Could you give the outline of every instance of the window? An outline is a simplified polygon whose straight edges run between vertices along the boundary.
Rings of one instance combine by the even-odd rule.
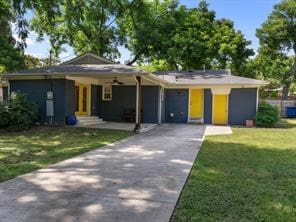
[[[102,100],[106,100],[108,101],[112,100],[112,86],[110,85],[108,86],[103,86]]]

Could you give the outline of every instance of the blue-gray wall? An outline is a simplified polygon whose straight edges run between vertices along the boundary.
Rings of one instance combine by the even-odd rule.
[[[231,125],[245,125],[245,120],[254,119],[254,118],[256,114],[257,94],[257,88],[241,88],[239,89],[231,89],[231,92],[229,96],[229,104],[228,119],[228,123]]]
[[[16,92],[20,92],[25,93],[30,101],[35,102],[38,106],[40,113],[40,122],[46,122],[49,120],[46,116],[46,109],[47,91],[53,91],[54,95],[54,110],[55,114],[54,119],[54,123],[59,124],[65,124],[65,119],[67,115],[73,115],[75,110],[73,110],[75,104],[72,106],[74,100],[71,100],[74,98],[72,94],[74,93],[74,82],[70,80],[59,79],[61,80],[10,80],[10,88],[11,92],[15,91]]]
[[[165,92],[165,122],[172,123],[185,123],[187,122],[188,114],[188,89],[166,89]],[[173,114],[173,116],[170,115]]]
[[[112,101],[102,101],[102,86],[93,86],[97,88],[96,90],[92,90],[92,95],[94,94],[97,99],[97,114],[99,117],[106,121],[122,121],[122,117],[125,109],[134,109],[135,111],[136,105],[136,86],[112,86]],[[159,86],[142,86],[142,121],[144,123],[158,123],[158,107],[159,95],[158,97],[159,90]],[[92,106],[96,103],[94,100]]]
[[[96,85],[91,85],[91,116],[98,116],[99,108],[99,101],[98,103],[100,97],[98,96],[101,96],[101,92],[102,88],[100,86],[100,88]],[[100,89],[100,93],[99,91]]]
[[[211,124],[212,122],[212,94],[211,89],[204,89],[204,123],[207,124]]]
[[[71,80],[65,80],[65,105],[66,103],[65,109],[65,113],[66,117],[71,115],[75,115],[75,82]]]

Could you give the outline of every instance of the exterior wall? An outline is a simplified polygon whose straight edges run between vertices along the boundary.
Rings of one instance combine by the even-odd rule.
[[[228,115],[228,123],[231,125],[245,125],[245,121],[249,119],[254,119],[255,115],[256,115],[257,95],[257,88],[240,88],[238,89],[231,89],[231,92],[229,96]]]
[[[66,80],[58,79],[60,80],[10,80],[10,88],[11,92],[16,91],[14,92],[19,92],[23,93],[27,95],[29,101],[35,102],[38,106],[40,114],[40,120],[42,123],[50,121],[46,114],[46,109],[47,91],[51,91],[51,87],[54,94],[54,113],[55,111],[54,122],[56,124],[65,124],[65,119],[66,115],[72,112],[71,107],[65,108],[67,104],[71,103],[70,98],[70,92],[67,97],[70,101],[67,101],[66,96],[66,84],[70,89],[71,83]]]
[[[122,116],[125,109],[134,109],[135,111],[136,105],[136,86],[112,86],[112,101],[102,101],[102,86],[97,86],[97,96],[98,110],[97,115],[101,118],[106,121],[122,121]],[[158,100],[159,86],[142,86],[142,108],[143,112],[142,117],[142,123],[158,123]]]
[[[212,94],[211,89],[204,89],[204,123],[207,124],[211,124],[212,122]]]
[[[66,117],[71,115],[75,115],[75,82],[71,80],[65,80],[65,105],[66,103],[65,109],[65,113]]]
[[[188,102],[189,90],[187,89],[166,89],[165,92],[165,122],[172,123],[186,123],[188,118]]]
[[[99,98],[102,98],[98,96],[102,94],[99,94],[99,90],[101,90],[101,88],[99,88],[99,87],[95,85],[91,85],[91,108],[90,112],[91,116],[97,116],[99,111],[99,102],[98,104]]]

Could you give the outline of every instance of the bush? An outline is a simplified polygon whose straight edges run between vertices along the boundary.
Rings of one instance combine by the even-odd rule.
[[[272,127],[279,121],[280,117],[280,115],[278,107],[271,105],[265,102],[263,102],[259,104],[255,122],[256,122],[256,125],[266,127]]]
[[[37,120],[38,116],[38,110],[37,105],[28,101],[25,95],[19,93],[15,93],[9,100],[0,104],[0,127],[5,128],[6,128],[10,131],[20,131],[28,128],[33,125],[33,123]]]

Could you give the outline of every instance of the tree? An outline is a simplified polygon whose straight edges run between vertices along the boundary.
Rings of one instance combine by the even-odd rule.
[[[236,31],[234,27],[234,23],[228,19],[221,19],[215,21],[214,26],[213,35],[210,39],[210,44],[209,48],[212,48],[214,51],[214,59],[213,66],[217,68],[223,69],[228,68],[237,73],[243,75],[245,66],[247,61],[250,56],[255,55],[252,49],[248,48],[251,43],[251,41],[246,40],[243,35],[240,31]]]
[[[2,72],[16,70],[14,69],[19,69],[24,68],[24,59],[21,46],[20,48],[16,41],[12,36],[10,22],[13,22],[15,18],[12,10],[11,9],[11,3],[4,0],[0,0],[0,28],[1,26],[0,33],[0,73]]]
[[[266,56],[272,61],[272,67],[275,67],[278,62],[286,63],[286,61],[290,61],[289,68],[288,70],[284,69],[276,75],[282,75],[282,79],[283,89],[282,98],[287,99],[289,91],[291,84],[295,81],[296,71],[296,0],[284,0],[280,3],[275,5],[273,11],[269,16],[267,20],[262,24],[261,28],[257,29],[257,37],[259,38],[261,51],[268,53],[262,53]],[[292,53],[292,60],[286,60]]]
[[[25,55],[25,62],[26,68],[30,69],[35,68],[41,67],[42,65],[42,63],[39,58],[31,55]]]
[[[241,67],[248,58],[253,54],[253,50],[248,48],[251,42],[246,40],[241,32],[235,30],[232,21],[225,19],[217,20],[214,11],[209,9],[208,4],[202,0],[197,8],[190,9],[179,5],[175,0],[159,1],[155,0],[153,1],[144,1],[141,6],[141,10],[133,11],[132,13],[121,18],[119,23],[121,27],[127,34],[127,47],[135,57],[130,62],[130,64],[145,60],[149,62],[158,60],[165,61],[171,66],[176,68],[181,67],[184,69],[201,69],[205,66],[207,69],[214,68],[231,68],[240,73]]]
[[[47,13],[46,11],[38,10],[35,12],[35,16],[31,22],[31,27],[40,35],[40,39],[42,39],[44,34],[48,35],[50,39],[50,42],[56,55],[61,51],[61,46],[64,44],[69,44],[77,54],[82,54],[87,52],[91,52],[113,59],[117,58],[119,56],[118,45],[122,44],[122,37],[115,23],[116,19],[126,12],[127,9],[133,6],[135,0],[131,1],[125,0],[112,1],[104,0],[73,1],[61,0],[59,4],[56,7],[56,12],[50,21],[46,19]]]

